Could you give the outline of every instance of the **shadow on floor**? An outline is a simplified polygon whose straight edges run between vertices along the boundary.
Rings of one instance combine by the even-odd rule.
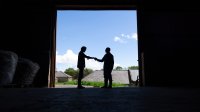
[[[68,88],[8,88],[0,89],[0,110],[3,112],[36,112],[98,112],[157,112],[200,112],[199,100],[200,102],[200,89],[196,88],[170,88],[148,87],[126,88],[121,88],[106,89],[96,88],[88,88],[84,89]]]

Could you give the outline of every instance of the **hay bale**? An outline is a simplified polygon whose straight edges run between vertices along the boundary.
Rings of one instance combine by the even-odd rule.
[[[36,75],[40,68],[39,64],[28,59],[23,58],[19,58],[18,61],[18,62],[15,74],[13,81],[14,84],[21,85],[31,85],[33,82]]]
[[[9,51],[0,50],[0,85],[6,85],[12,83],[16,68],[17,65],[18,57],[16,53]]]

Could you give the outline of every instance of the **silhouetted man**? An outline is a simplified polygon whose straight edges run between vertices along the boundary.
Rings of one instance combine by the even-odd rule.
[[[103,68],[104,72],[104,86],[100,88],[112,88],[112,77],[111,73],[114,65],[114,56],[110,53],[110,49],[108,46],[105,50],[106,53],[102,59],[98,59],[96,58],[94,59],[100,62],[104,62]],[[108,86],[108,82],[109,80],[109,84]]]
[[[93,59],[95,58],[85,55],[84,52],[85,52],[87,48],[84,46],[80,48],[82,49],[81,50],[78,55],[78,61],[77,66],[79,69],[78,82],[78,86],[76,87],[80,89],[84,88],[86,88],[81,85],[81,81],[83,77],[85,65],[85,58],[89,59]]]

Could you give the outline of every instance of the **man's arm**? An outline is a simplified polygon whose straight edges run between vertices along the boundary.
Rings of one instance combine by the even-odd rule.
[[[94,57],[91,57],[84,54],[84,57],[88,59],[94,59]]]
[[[105,58],[105,55],[102,59],[94,58],[96,61],[103,62]]]

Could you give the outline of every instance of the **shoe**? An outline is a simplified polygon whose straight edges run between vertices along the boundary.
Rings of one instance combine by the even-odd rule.
[[[101,88],[108,88],[106,86],[102,86]]]
[[[86,87],[81,86],[77,86],[78,89],[84,89]]]
[[[109,86],[106,88],[111,89],[112,89],[112,86]]]

